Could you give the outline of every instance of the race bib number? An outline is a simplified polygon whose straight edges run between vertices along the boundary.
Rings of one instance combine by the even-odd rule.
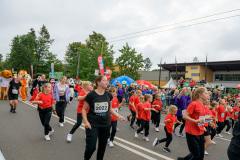
[[[205,120],[205,116],[199,116],[199,119],[204,119],[204,122]],[[198,126],[205,125],[205,122],[203,123],[198,123]]]
[[[119,113],[118,112],[118,108],[113,108],[115,112]]]
[[[225,113],[222,113],[221,116],[221,118],[224,118]]]
[[[182,114],[183,116],[186,112],[186,110],[182,110]]]
[[[205,120],[205,123],[212,122],[212,120]],[[208,118],[210,118],[210,115],[205,115],[205,119]]]
[[[228,116],[227,115],[226,120],[229,120],[230,118],[230,116]]]
[[[235,112],[235,115],[238,115],[239,112]]]
[[[99,103],[95,103],[94,105],[94,109],[95,113],[103,113],[108,111],[108,102],[101,102]]]
[[[18,94],[18,90],[14,89],[12,89],[12,94]]]

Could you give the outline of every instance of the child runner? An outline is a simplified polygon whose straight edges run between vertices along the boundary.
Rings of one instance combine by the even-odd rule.
[[[207,89],[202,87],[193,90],[192,93],[192,101],[193,101],[188,107],[185,114],[184,113],[183,117],[186,121],[185,132],[186,130],[186,137],[188,146],[190,153],[190,154],[183,158],[184,157],[178,157],[178,160],[188,160],[193,159],[198,160],[203,160],[204,156],[204,146],[205,142],[204,137],[204,126],[202,125],[197,125],[204,123],[205,113],[205,108],[203,104],[203,102],[208,100],[209,99],[209,95]]]
[[[55,116],[56,114],[56,112],[54,108],[54,102],[53,98],[51,94],[49,94],[51,91],[51,87],[50,83],[45,83],[42,87],[42,92],[39,94],[38,94],[36,98],[33,102],[33,104],[38,104],[39,117],[40,117],[41,122],[44,127],[45,136],[45,140],[49,141],[50,140],[50,136],[54,131],[53,127],[52,129],[49,123],[51,118],[52,113],[52,111]]]
[[[38,84],[41,79],[42,74],[41,76],[41,74],[37,74],[35,78],[37,79],[33,82],[32,88],[30,92],[30,93],[32,96],[33,97],[29,100],[30,102],[35,100],[36,97],[39,91],[38,88],[39,90],[39,85]]]
[[[234,108],[233,107],[232,118],[232,130],[234,127],[234,122],[237,120],[239,113],[240,102],[236,102]]]
[[[149,142],[149,138],[148,137],[149,133],[149,129],[150,115],[151,112],[149,111],[154,110],[155,112],[159,112],[156,109],[151,107],[152,97],[152,95],[146,94],[144,96],[144,100],[145,102],[143,106],[144,107],[143,112],[141,116],[142,120],[141,118],[141,125],[139,129],[135,132],[135,137],[138,138],[138,134],[144,129],[145,129],[145,134],[143,138],[145,141]]]
[[[216,117],[216,108],[217,109],[219,104],[215,101],[214,101],[211,103],[210,110],[211,111],[213,116]],[[213,139],[216,134],[216,128],[212,126],[211,129],[210,136],[211,134],[211,140],[212,144],[216,144],[215,140],[214,142]],[[214,125],[216,126],[216,118],[213,120]]]
[[[235,106],[234,101],[234,99],[230,99],[230,102],[227,104],[233,108]]]
[[[142,124],[140,122],[142,113],[143,111],[144,97],[145,96],[140,96],[140,103],[138,103],[135,109],[136,109],[136,115],[138,128],[140,128],[140,124]],[[143,133],[142,131],[141,133]]]
[[[225,133],[225,134],[229,134],[230,136],[231,133],[229,131],[231,127],[229,120],[230,120],[231,116],[232,113],[231,113],[233,110],[231,106],[227,106],[226,109],[224,120],[224,127],[227,126]]]
[[[225,106],[224,108],[225,101],[226,100],[222,99],[220,100],[219,101],[219,106],[216,110],[216,116],[217,114],[216,119],[216,121],[218,126],[216,130],[216,136],[222,137],[222,135],[220,134],[224,127],[224,123],[225,111]]]
[[[133,106],[132,105],[134,98],[136,94],[136,91],[134,90],[132,90],[131,93],[132,96],[130,97],[129,102],[129,106],[128,107],[131,113],[129,116],[127,116],[128,121],[130,121],[130,117],[132,116],[132,108]],[[133,129],[134,129],[134,128],[133,127]]]
[[[118,109],[124,104],[126,100],[123,98],[121,103],[119,105],[119,102],[117,96],[117,88],[115,87],[110,87],[108,91],[111,93],[114,98],[113,99],[111,103],[112,103],[112,108],[116,111],[114,112],[118,113]],[[110,116],[111,116],[111,123],[110,130],[112,127],[112,130],[111,135],[109,132],[109,136],[110,138],[108,142],[109,146],[109,147],[113,148],[114,144],[113,146],[113,141],[116,133],[117,125],[117,119],[119,118],[115,117],[112,113]]]
[[[135,97],[133,98],[132,105],[132,117],[130,125],[130,128],[134,129],[133,125],[136,117],[136,106],[140,101],[139,97],[143,94],[142,93],[139,89],[136,93],[137,93]]]
[[[153,143],[153,147],[154,147],[160,143],[165,142],[166,142],[166,143],[163,149],[165,152],[169,153],[171,152],[169,148],[168,147],[170,144],[172,140],[172,135],[175,123],[176,122],[182,124],[184,123],[179,121],[178,121],[175,115],[177,112],[177,107],[173,105],[172,104],[169,108],[169,113],[166,117],[164,121],[165,125],[164,129],[166,133],[166,138],[164,138],[160,140],[157,138],[156,137]]]
[[[83,89],[78,93],[78,95],[77,99],[79,102],[77,110],[77,121],[73,127],[70,132],[67,136],[67,141],[70,142],[72,141],[72,136],[77,129],[78,129],[82,122],[82,110],[84,102],[84,100],[87,95],[91,90],[92,86],[91,82],[87,81],[85,81],[81,84],[83,85]]]
[[[159,129],[158,129],[160,122],[161,116],[161,112],[160,114],[161,108],[165,113],[166,111],[166,110],[162,108],[161,94],[159,93],[155,95],[155,99],[153,103],[152,102],[152,107],[153,107],[157,110],[158,110],[157,114],[156,112],[152,112],[153,115],[152,115],[154,118],[155,131],[158,132],[159,132]]]
[[[15,113],[16,113],[16,109],[18,101],[18,99],[19,93],[21,97],[21,88],[20,90],[21,85],[22,85],[20,81],[22,77],[21,75],[18,75],[16,79],[14,80],[12,80],[10,81],[6,91],[6,96],[8,96],[9,100],[9,104],[11,108],[10,111],[10,112]]]

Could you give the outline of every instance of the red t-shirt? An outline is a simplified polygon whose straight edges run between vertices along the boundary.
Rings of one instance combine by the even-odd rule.
[[[35,99],[34,101],[42,101],[42,104],[39,104],[39,106],[41,109],[50,108],[54,102],[53,98],[51,94],[47,94],[47,95],[43,93],[40,93]]]
[[[78,93],[79,93],[81,89],[81,85],[76,84],[74,88]]]
[[[115,96],[112,100],[112,107],[118,114],[118,109],[119,103],[117,98]],[[113,122],[117,120],[118,118],[111,114],[111,121]]]
[[[80,101],[79,102],[77,110],[77,113],[82,113],[82,109],[84,104],[84,99]],[[79,90],[81,91],[77,94],[80,96],[82,96],[87,95],[84,90]],[[89,110],[89,109],[88,107],[87,114]]]
[[[224,121],[229,120],[231,117],[231,112],[225,112]]]
[[[140,120],[141,118],[141,116],[143,112],[143,104],[142,103],[138,103],[136,107],[136,110],[138,110],[138,118],[136,119]]]
[[[170,119],[171,121],[167,123],[165,123],[165,126],[168,132],[172,134],[173,132],[174,127],[173,129],[173,127],[175,123],[176,121],[177,123],[177,119],[175,115],[168,114],[165,119],[166,120]]]
[[[132,105],[130,105],[130,101],[132,103],[134,99],[134,96],[131,96],[129,100],[129,107],[128,108],[132,110],[133,106],[132,108]]]
[[[133,101],[134,103],[135,109],[137,105],[140,101],[139,97],[137,95],[136,97],[134,97]],[[135,112],[134,108],[132,106],[132,110]]]
[[[237,120],[239,112],[239,108],[235,107],[233,107],[233,111],[232,114],[234,114],[234,120]]]
[[[154,109],[155,107],[155,109],[160,111],[162,108],[162,101],[155,101],[151,104],[154,105],[159,105],[160,107],[155,106]]]
[[[143,114],[142,112],[141,118],[147,121],[150,121],[150,116],[151,110],[147,110],[146,112],[144,109],[146,108],[151,108],[151,103],[149,103],[145,102],[143,105],[144,110],[143,108]]]
[[[225,110],[224,106],[219,105],[219,106],[216,110],[217,113],[218,111],[218,117],[217,117],[219,122],[224,122]]]
[[[215,116],[216,119],[216,112],[213,108],[211,111],[213,116]],[[216,120],[214,119],[213,121],[216,126]]]
[[[200,118],[205,118],[205,106],[198,102],[199,101],[195,101],[191,103],[190,103],[187,109],[185,110],[190,113],[189,117],[193,119],[198,120]],[[204,132],[204,126],[202,125],[198,126],[198,123],[190,122],[191,121],[186,121],[185,127],[185,131],[190,134],[195,135],[202,135]]]

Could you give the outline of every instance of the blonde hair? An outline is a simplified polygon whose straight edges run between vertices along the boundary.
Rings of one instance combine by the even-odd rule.
[[[157,100],[156,97],[160,95],[161,98],[161,94],[159,93],[158,92],[155,96],[155,99],[153,100]]]
[[[144,101],[147,101],[147,99],[152,97],[153,96],[149,94],[145,94],[144,97]]]
[[[218,105],[218,102],[214,101],[211,103],[211,105],[209,109],[211,110],[215,107],[214,106]]]
[[[61,79],[62,80],[64,78],[68,79],[67,78],[66,76],[62,76]]]
[[[44,88],[47,88],[48,85],[52,85],[49,83],[45,83],[41,88],[41,92],[39,94],[43,92],[44,92]]]
[[[139,94],[137,93],[141,93],[143,92],[139,90],[135,93]]]
[[[87,85],[92,83],[89,81],[83,81],[82,83],[82,87],[85,88],[86,86]]]
[[[199,97],[199,94],[201,94],[207,89],[203,87],[200,87],[195,89],[192,91],[192,93],[191,97],[192,101],[196,101]]]
[[[177,110],[177,107],[174,105],[170,105],[168,112],[169,110],[169,112],[172,111]]]
[[[219,101],[219,105],[223,100],[224,102],[224,99],[220,99]]]
[[[140,100],[144,100],[144,96],[140,96],[139,98]]]
[[[110,87],[108,90],[110,93],[118,91],[116,90],[118,89],[114,86],[115,87]]]
[[[240,97],[238,97],[237,100],[240,101]]]
[[[226,106],[226,111],[230,110],[231,112],[232,107],[230,106]]]
[[[240,102],[235,102],[235,106],[237,106],[239,103]]]
[[[134,90],[133,90],[131,91],[131,95],[133,95],[137,92]]]
[[[179,94],[179,90],[175,90],[174,92],[174,96],[175,95],[177,91]]]

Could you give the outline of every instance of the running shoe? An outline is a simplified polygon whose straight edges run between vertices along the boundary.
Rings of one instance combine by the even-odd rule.
[[[72,134],[68,134],[67,137],[67,141],[70,142],[72,141]]]
[[[128,121],[130,121],[130,117],[128,115],[127,117]]]
[[[13,107],[11,107],[10,112],[14,111],[13,110]]]
[[[49,136],[54,133],[54,130],[53,127],[51,131],[50,130],[48,136],[49,134]]]
[[[135,138],[138,138],[138,135],[136,130],[135,134]]]
[[[143,134],[145,132],[142,131],[139,133]]]
[[[157,128],[154,129],[156,130],[154,131],[159,132],[159,129]]]
[[[13,110],[12,113],[16,113],[16,110]]]
[[[135,128],[131,125],[130,124],[130,128],[134,129]]]
[[[204,154],[207,155],[208,155],[208,153],[205,149]]]
[[[110,138],[109,137],[107,142],[109,143],[110,142]]]
[[[64,127],[63,123],[60,123],[60,127]]]
[[[228,131],[229,132],[226,132],[224,133],[229,135],[232,134]]]
[[[109,142],[109,147],[113,148],[113,146],[114,146],[112,141]]]
[[[154,147],[159,144],[158,138],[155,138],[155,139],[152,145],[154,146],[152,147]]]
[[[212,143],[212,144],[216,145],[216,142],[215,141],[211,141]]]
[[[149,141],[148,137],[145,137],[144,135],[143,139],[148,142],[149,142]]]
[[[45,135],[45,140],[50,141],[50,136],[49,135]]]
[[[175,130],[173,130],[173,135],[176,135]]]
[[[216,135],[219,136],[220,138],[224,137],[220,134]]]
[[[164,147],[163,150],[164,151],[168,153],[171,153],[170,149],[166,147]]]
[[[180,133],[177,135],[183,138],[187,138],[186,137],[183,133]]]

